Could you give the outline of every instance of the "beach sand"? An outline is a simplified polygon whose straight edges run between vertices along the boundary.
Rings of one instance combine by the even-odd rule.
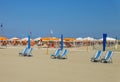
[[[33,55],[32,57],[25,57],[19,56],[19,54],[18,53],[22,51],[24,47],[19,46],[17,47],[13,47],[9,46],[9,47],[4,49],[0,49],[0,82],[120,82],[120,53],[118,52],[114,52],[112,57],[113,63],[108,64],[102,63],[94,63],[90,61],[91,57],[95,54],[96,50],[91,50],[85,51],[87,50],[82,50],[79,48],[70,48],[68,49],[69,51],[67,55],[67,59],[63,60],[56,59],[52,59],[50,58],[50,54],[54,53],[55,49],[53,48],[49,48],[48,51],[49,51],[47,55],[46,52],[46,48],[42,48],[38,49],[39,48],[35,47],[34,46]]]

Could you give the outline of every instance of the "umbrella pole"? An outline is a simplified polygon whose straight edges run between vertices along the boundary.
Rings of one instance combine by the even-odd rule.
[[[86,41],[86,48],[88,52],[88,38]]]

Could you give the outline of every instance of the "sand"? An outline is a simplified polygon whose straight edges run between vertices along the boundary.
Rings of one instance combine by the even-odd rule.
[[[120,82],[120,53],[118,52],[114,52],[113,55],[112,59],[113,63],[106,64],[104,63],[94,63],[90,61],[90,58],[95,54],[96,50],[91,50],[85,51],[87,50],[82,50],[79,48],[70,48],[68,49],[69,51],[67,55],[67,59],[63,60],[56,59],[52,59],[50,58],[50,54],[54,53],[55,49],[53,48],[49,48],[49,54],[46,54],[46,48],[42,48],[38,49],[39,48],[35,47],[34,46],[33,55],[32,57],[23,57],[18,55],[18,53],[22,51],[24,47],[19,46],[15,47],[9,46],[9,47],[4,49],[0,49],[0,82]]]

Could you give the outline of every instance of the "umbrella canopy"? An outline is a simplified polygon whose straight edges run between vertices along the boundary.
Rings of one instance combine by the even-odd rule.
[[[106,40],[109,41],[116,41],[116,39],[111,37],[107,37]],[[100,39],[99,40],[99,41],[103,41],[103,38],[102,38]]]
[[[84,38],[82,39],[85,40],[86,42],[86,40],[90,41],[94,41],[96,39],[89,37]]]
[[[40,39],[43,41],[59,41],[59,38],[53,37],[45,37]]]
[[[76,38],[64,38],[64,41],[72,42],[76,40]]]
[[[20,40],[20,38],[14,37],[12,38],[11,38],[7,41],[15,41]]]
[[[84,39],[80,37],[79,37],[75,39],[77,40],[75,41],[82,41]]]
[[[28,37],[24,37],[26,38],[22,38],[21,41],[28,41]],[[30,40],[32,40],[31,38]]]
[[[38,41],[42,38],[40,37],[36,38],[35,37],[34,41]]]
[[[7,41],[9,39],[5,37],[3,37],[1,35],[0,40],[1,41]]]

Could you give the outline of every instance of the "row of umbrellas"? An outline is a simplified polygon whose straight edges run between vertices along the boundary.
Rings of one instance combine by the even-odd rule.
[[[79,37],[80,38],[64,38],[63,41],[87,41],[85,40],[92,41],[103,41],[103,38],[99,39],[95,39],[90,37],[83,38]],[[37,37],[39,38],[32,39],[30,40],[39,41],[39,40],[46,41],[60,41],[60,38],[52,37],[43,37],[45,38]],[[20,41],[28,41],[28,37],[22,38],[22,39],[15,37],[9,39],[5,37],[0,37],[0,40],[7,41],[5,40],[12,41],[16,40],[17,42],[17,40]],[[111,37],[107,37],[107,40],[110,41],[116,41],[116,39]]]
[[[103,41],[103,38],[98,39],[90,38],[92,37],[87,37],[85,38],[76,38],[77,41],[82,41],[86,40],[91,41]],[[111,37],[107,37],[106,40],[109,41],[116,41],[116,39]]]

